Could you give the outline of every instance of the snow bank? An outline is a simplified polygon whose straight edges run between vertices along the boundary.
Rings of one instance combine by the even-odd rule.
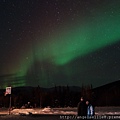
[[[42,114],[40,115],[45,114],[46,114],[50,115],[48,114],[59,115],[77,115],[77,108],[52,108],[48,107],[46,108],[42,108],[44,109],[39,108],[29,109],[15,109],[11,111],[11,114],[18,115],[25,115],[38,114]],[[120,107],[116,108],[118,107],[106,107],[108,108],[104,107],[96,107],[95,111],[95,115],[120,115]]]
[[[35,110],[33,109],[15,109],[11,111],[11,114],[18,115],[20,114],[23,115],[21,114],[25,115],[23,114],[28,115],[31,113],[35,113]]]
[[[45,108],[41,109],[15,109],[11,111],[11,114],[18,115],[24,115],[37,114],[52,114],[55,115],[53,114],[61,115],[59,114],[64,115],[76,115],[76,112],[72,111],[68,111],[64,110],[66,111],[60,110],[54,110],[51,108]]]

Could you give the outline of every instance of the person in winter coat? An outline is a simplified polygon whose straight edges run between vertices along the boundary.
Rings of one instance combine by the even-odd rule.
[[[87,116],[87,107],[85,102],[83,98],[84,97],[81,97],[80,102],[79,102],[77,107],[78,109],[77,110],[78,114],[76,115],[81,116]]]
[[[94,109],[89,100],[86,101],[87,109],[87,118],[92,118],[93,115],[94,117]]]

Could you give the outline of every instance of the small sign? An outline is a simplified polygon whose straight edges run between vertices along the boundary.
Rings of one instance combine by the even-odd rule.
[[[6,87],[6,94],[11,94],[11,87]]]

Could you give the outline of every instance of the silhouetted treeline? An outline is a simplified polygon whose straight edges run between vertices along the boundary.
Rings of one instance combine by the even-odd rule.
[[[120,106],[120,80],[118,81],[117,81],[104,85],[93,89],[94,95],[95,95],[94,98],[95,102],[94,100],[95,105],[100,106]]]
[[[41,88],[40,86],[34,87],[20,87],[12,88],[11,100],[12,106],[12,107],[19,108],[23,107],[27,108],[34,107],[48,107],[46,106],[55,107],[76,107],[79,101],[81,96],[82,96],[86,99],[92,100],[91,101],[94,106],[116,106],[120,105],[120,81],[115,81],[117,82],[110,83],[106,85],[96,88],[94,88],[93,90],[92,85],[86,85],[88,86],[82,85],[81,87],[77,87],[73,86],[74,87],[68,86],[56,86],[52,88]],[[0,107],[9,107],[10,95],[8,95],[4,96],[4,94],[5,90],[0,90]]]
[[[14,106],[16,108],[21,108],[23,106],[28,107],[28,102],[30,105],[29,107],[44,107],[48,106],[53,107],[73,107],[77,106],[78,103],[81,95],[81,88],[79,87],[60,86],[56,86],[52,88],[42,88],[40,86],[36,87],[20,87],[12,88],[12,92],[11,96],[12,100],[12,106]],[[9,101],[10,95],[8,95],[4,96],[4,94],[5,90],[0,90],[2,91],[0,95],[0,106],[3,107],[9,107]]]

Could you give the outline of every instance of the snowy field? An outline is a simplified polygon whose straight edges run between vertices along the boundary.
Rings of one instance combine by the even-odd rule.
[[[8,109],[3,108],[5,109],[0,109],[0,120],[75,120],[80,119],[80,118],[80,117],[75,116],[77,115],[77,108],[50,108],[38,109],[40,108],[32,109],[15,109],[11,111],[11,115],[9,115],[9,113]],[[120,107],[96,107],[95,110],[95,115],[94,119],[99,119],[97,120],[104,119],[102,120],[107,119],[111,119],[120,120]],[[83,119],[85,118],[81,118],[82,120]]]

